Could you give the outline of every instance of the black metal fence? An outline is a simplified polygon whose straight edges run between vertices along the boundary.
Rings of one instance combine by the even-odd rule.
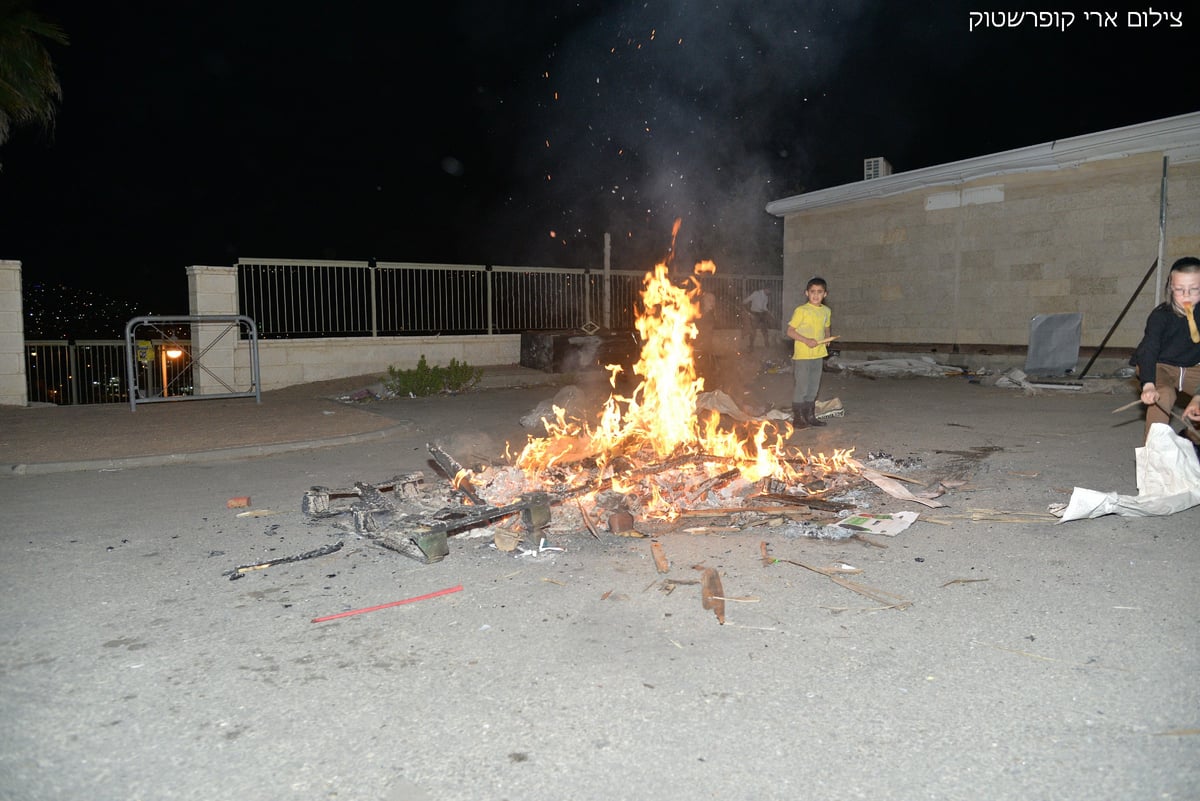
[[[255,320],[260,338],[299,338],[341,336],[395,336],[441,334],[494,334],[595,328],[620,331],[633,330],[646,273],[642,271],[573,269],[533,267],[296,260],[240,259],[238,265],[239,313]],[[780,276],[708,274],[704,278],[705,288],[717,297],[718,328],[738,327],[742,300],[757,288],[766,289],[778,310],[783,282]],[[688,273],[680,273],[677,280],[687,281]]]
[[[25,366],[29,402],[63,405],[128,402],[128,390],[125,341],[121,340],[27,340],[25,344]],[[147,394],[168,393],[176,395],[191,394],[191,362],[186,345],[181,347],[173,343],[169,353],[163,341],[146,341],[137,343],[135,356],[139,390]]]
[[[532,267],[259,259],[240,259],[237,264],[239,313],[255,321],[259,339],[365,336],[372,337],[442,334],[506,334],[531,331],[598,330],[633,331],[647,272]],[[129,402],[123,340],[27,340],[26,371],[30,403],[75,404]],[[176,340],[137,342],[138,394],[190,395],[192,362],[189,354],[174,354]],[[731,329],[745,326],[743,299],[757,289],[767,290],[773,311],[780,308],[783,282],[780,276],[707,274],[703,287],[716,298],[716,328]],[[677,281],[689,281],[688,273],[679,273]]]

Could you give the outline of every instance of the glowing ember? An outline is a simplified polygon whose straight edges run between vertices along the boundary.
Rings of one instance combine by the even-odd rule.
[[[530,439],[515,461],[532,485],[596,481],[596,489],[638,496],[643,516],[674,519],[680,503],[698,497],[694,487],[738,480],[752,484],[768,477],[791,487],[801,487],[834,472],[855,472],[857,464],[851,457],[853,449],[835,451],[831,457],[788,449],[785,442],[793,431],[788,423],[755,422],[737,429],[722,428],[718,412],[697,413],[697,398],[704,392],[704,380],[696,375],[692,344],[697,335],[699,282],[691,276],[682,287],[671,282],[666,264],[659,264],[644,279],[642,310],[635,324],[644,344],[632,372],[640,380],[628,397],[615,392],[620,366],[608,365],[613,389],[594,427],[580,421],[567,419],[563,410],[555,407],[555,420],[544,420],[548,437]],[[696,274],[715,272],[712,261],[696,265]],[[548,480],[546,472],[554,469],[555,481]],[[638,465],[654,466],[649,470],[638,470]]]
[[[451,479],[451,483],[454,488],[459,489],[463,486],[465,482],[469,482],[472,475],[471,471],[465,468],[458,470],[455,476]]]

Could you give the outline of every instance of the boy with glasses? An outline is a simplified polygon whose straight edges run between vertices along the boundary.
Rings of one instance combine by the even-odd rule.
[[[1197,327],[1196,317],[1200,303],[1200,258],[1183,257],[1172,265],[1167,282],[1168,299],[1153,309],[1147,319],[1144,335],[1130,362],[1136,366],[1139,379],[1142,383],[1140,399],[1147,406],[1146,435],[1154,422],[1170,423],[1170,414],[1180,393],[1189,395],[1190,399],[1181,416],[1195,426],[1200,425],[1200,331]]]

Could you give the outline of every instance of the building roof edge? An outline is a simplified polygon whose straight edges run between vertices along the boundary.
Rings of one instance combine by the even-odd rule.
[[[1200,159],[1200,111],[1035,145],[828,188],[771,201],[766,206],[766,212],[780,217],[800,211],[839,205],[860,200],[886,197],[920,189],[961,183],[989,176],[1031,171],[1060,169],[1091,161],[1124,157],[1140,153],[1161,151],[1169,154],[1175,150],[1186,160]]]

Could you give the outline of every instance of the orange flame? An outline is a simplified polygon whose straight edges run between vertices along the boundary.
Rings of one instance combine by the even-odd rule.
[[[682,223],[682,218],[677,218],[674,223],[672,229],[671,244],[666,261],[666,265],[670,265],[674,260],[676,239]]]
[[[465,468],[461,468],[451,480],[451,485],[456,489],[461,489],[465,484],[469,484],[473,473],[469,470]]]
[[[721,428],[719,413],[697,416],[697,399],[704,389],[704,380],[696,374],[692,343],[697,335],[699,281],[691,275],[679,287],[671,281],[666,264],[659,264],[643,278],[642,311],[634,322],[643,342],[639,359],[631,371],[640,380],[628,397],[617,394],[617,379],[623,368],[609,364],[611,393],[593,427],[582,421],[567,419],[564,410],[554,407],[554,420],[543,419],[548,437],[530,439],[515,461],[531,481],[551,466],[566,471],[584,459],[594,460],[602,485],[620,493],[639,493],[643,515],[674,519],[680,494],[660,485],[674,479],[666,474],[689,470],[688,481],[698,483],[736,467],[742,479],[751,483],[770,477],[794,486],[834,472],[854,472],[853,449],[836,451],[832,456],[802,454],[785,446],[792,426],[755,421],[740,431]],[[636,461],[639,453],[649,465],[680,456],[692,456],[689,466],[676,471],[654,470],[654,481],[644,490],[629,476],[615,475],[610,466],[617,456]],[[709,260],[695,265],[695,274],[714,273],[717,266]],[[588,472],[578,467],[577,477]],[[680,227],[677,219],[672,236]]]

